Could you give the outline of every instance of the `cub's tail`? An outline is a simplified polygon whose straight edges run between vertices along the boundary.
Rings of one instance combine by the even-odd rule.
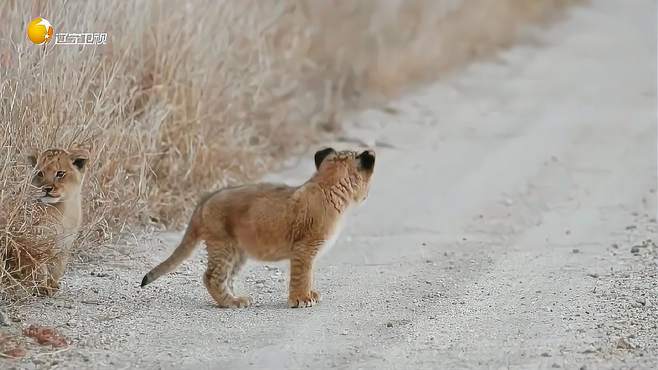
[[[142,288],[159,278],[159,277],[172,271],[186,259],[190,257],[194,251],[199,241],[199,234],[198,230],[199,226],[199,207],[195,211],[184,235],[179,245],[167,259],[154,268],[143,277],[141,284]]]

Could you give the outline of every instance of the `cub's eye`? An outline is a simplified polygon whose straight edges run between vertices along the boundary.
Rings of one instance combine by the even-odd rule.
[[[63,178],[65,176],[65,172],[63,171],[57,171],[56,174],[56,178]]]
[[[43,173],[42,171],[38,171],[36,175],[38,177],[42,178],[44,174]]]

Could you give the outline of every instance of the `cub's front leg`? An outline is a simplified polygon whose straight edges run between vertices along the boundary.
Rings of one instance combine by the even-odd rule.
[[[290,276],[289,297],[288,301],[289,307],[294,308],[311,307],[320,301],[320,294],[312,289],[313,273],[313,265],[314,259],[317,253],[317,247],[312,245],[303,245],[293,250],[293,255],[290,261]]]
[[[37,278],[39,285],[36,290],[36,295],[41,296],[46,296],[50,297],[55,295],[60,289],[60,281],[64,274],[68,260],[68,255],[62,252],[52,255],[49,261],[40,266],[39,266]]]

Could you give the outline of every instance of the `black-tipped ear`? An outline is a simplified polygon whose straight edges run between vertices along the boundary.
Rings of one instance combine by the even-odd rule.
[[[70,151],[70,157],[74,166],[78,168],[78,170],[83,171],[89,158],[89,152],[85,149],[78,149]]]
[[[315,153],[314,157],[316,168],[318,170],[323,160],[329,155],[336,152],[334,149],[329,147],[329,148],[324,149],[319,151]]]
[[[26,157],[27,162],[29,163],[32,168],[36,167],[38,157],[36,153],[29,153]]]
[[[371,170],[374,168],[375,160],[375,155],[374,151],[370,150],[366,150],[357,156],[357,157],[360,161],[360,167],[367,170]]]
[[[80,171],[84,170],[84,168],[88,159],[84,158],[78,158],[74,160],[73,161],[73,165],[77,167]]]

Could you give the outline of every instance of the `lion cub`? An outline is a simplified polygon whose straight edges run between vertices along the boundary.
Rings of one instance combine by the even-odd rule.
[[[68,261],[71,247],[76,237],[82,221],[81,188],[89,155],[87,149],[78,149],[69,151],[62,149],[50,149],[38,154],[28,155],[27,159],[33,168],[32,184],[36,190],[36,207],[40,216],[33,226],[47,230],[54,238],[45,244],[32,240],[20,241],[26,247],[9,254],[8,262],[19,279],[26,283],[35,285],[37,294],[52,296],[59,288],[59,282],[65,271]]]
[[[248,257],[264,261],[290,260],[290,278],[288,303],[290,307],[311,307],[320,300],[320,294],[312,289],[312,273],[314,258],[324,249],[328,249],[337,238],[342,220],[349,208],[362,202],[367,196],[375,162],[375,153],[370,150],[359,153],[351,151],[336,152],[332,147],[316,152],[314,157],[317,171],[306,183],[296,187],[266,183],[226,188],[206,196],[197,206],[181,242],[172,255],[144,276],[141,287],[172,271],[184,260],[190,256],[199,241],[205,241],[208,253],[208,265],[204,277],[204,285],[220,307],[248,307],[251,303],[251,298],[235,296],[233,289],[233,280]]]

